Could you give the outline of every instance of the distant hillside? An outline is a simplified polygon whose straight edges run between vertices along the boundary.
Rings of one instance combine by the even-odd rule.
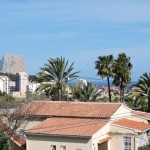
[[[4,73],[0,72],[0,76],[7,76],[11,81],[15,81],[15,75],[10,73]]]
[[[0,76],[8,76],[8,77],[11,81],[15,81],[16,77],[16,75],[14,74],[8,73],[4,73],[0,72]],[[34,82],[38,82],[39,81],[36,75],[29,75],[28,77],[29,81]]]
[[[13,54],[8,54],[4,55],[0,61],[0,72],[4,73],[8,73],[15,74],[18,72],[22,71],[26,72],[25,69],[24,60],[22,56]]]

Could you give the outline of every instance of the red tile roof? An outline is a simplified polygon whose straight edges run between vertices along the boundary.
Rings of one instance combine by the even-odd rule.
[[[123,118],[123,119],[118,120],[111,123],[113,124],[125,127],[134,129],[138,130],[143,131],[150,129],[150,124],[142,123],[144,122],[139,122],[127,119]]]
[[[26,141],[24,140],[18,135],[14,132],[12,133],[11,134],[12,134],[11,139],[17,144],[19,144],[19,146],[25,146],[26,145]],[[9,127],[7,127],[7,125],[3,123],[1,125],[0,123],[0,127],[4,133],[5,132],[7,134],[9,134],[9,132],[11,132]]]
[[[85,102],[71,102],[53,101],[34,101],[30,103],[29,103],[24,107],[24,111],[26,111],[26,112],[34,115],[45,116],[64,117],[80,117],[97,118],[110,118],[115,112],[122,104],[120,103],[103,103]]]
[[[103,143],[113,138],[109,137],[106,137],[106,138],[99,140],[99,143]]]
[[[150,113],[143,112],[139,111],[132,111],[132,115],[134,116],[138,116],[145,119],[150,120]]]
[[[86,137],[90,137],[105,125],[105,124],[109,122],[107,121],[92,119],[83,119],[73,118],[75,119],[67,118],[48,118],[48,119],[30,129],[25,132],[27,135],[30,134],[47,135],[67,136],[77,136]]]
[[[22,146],[26,145],[26,141],[22,139],[21,138],[19,135],[15,134],[12,136],[12,138],[15,142],[21,146]]]

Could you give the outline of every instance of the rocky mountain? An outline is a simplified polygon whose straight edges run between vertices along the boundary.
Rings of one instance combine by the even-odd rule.
[[[22,56],[14,54],[8,54],[4,55],[0,61],[0,72],[5,73],[9,73],[16,74],[17,72],[24,71],[25,73],[25,69],[24,60]]]

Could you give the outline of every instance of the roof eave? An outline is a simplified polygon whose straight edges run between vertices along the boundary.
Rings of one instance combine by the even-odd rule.
[[[128,129],[135,131],[136,133],[141,132],[145,132],[150,129],[150,127],[146,129],[142,130],[140,130],[133,128],[128,127],[121,125],[119,125],[111,123],[111,125],[112,125],[125,128]]]
[[[65,137],[78,138],[84,138],[88,139],[93,137],[91,136],[77,135],[71,135],[57,134],[51,134],[39,133],[25,132],[25,135],[28,135],[26,136],[30,135],[37,136],[35,135],[40,136],[46,136],[59,137]]]

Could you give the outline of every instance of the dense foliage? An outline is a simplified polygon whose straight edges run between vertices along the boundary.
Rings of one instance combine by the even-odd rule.
[[[96,66],[95,68],[99,71],[97,71],[97,75],[98,75],[103,78],[107,77],[108,88],[109,96],[109,101],[111,102],[110,86],[110,77],[114,76],[113,75],[113,69],[112,64],[113,66],[114,60],[113,55],[109,55],[107,56],[99,56],[97,61],[95,62]]]
[[[73,68],[74,62],[69,65],[69,61],[62,57],[59,58],[52,58],[48,59],[48,63],[44,64],[44,67],[41,68],[41,72],[38,73],[38,78],[41,83],[42,83],[40,87],[36,90],[39,91],[45,91],[47,95],[52,97],[54,99],[61,100],[63,99],[63,95],[65,88],[66,90],[66,85],[68,84],[68,80],[72,80],[77,78],[78,76],[77,74],[80,72],[72,72],[74,68],[74,66]]]
[[[148,108],[147,111],[150,112],[150,73],[144,73],[141,77],[140,75],[140,79],[139,79],[137,84],[135,86],[139,88],[139,92],[141,97],[146,97],[144,98],[148,100],[147,103]]]
[[[11,81],[15,81],[16,78],[14,74],[8,73],[4,73],[0,72],[0,76],[8,76],[8,77]]]
[[[8,138],[6,137],[4,133],[0,130],[0,150],[9,150]]]
[[[109,97],[109,101],[111,102],[110,85],[110,78],[113,78],[113,83],[114,85],[119,87],[120,89],[120,102],[124,102],[124,88],[130,83],[131,79],[131,73],[132,65],[130,61],[130,57],[127,57],[125,53],[120,53],[116,59],[114,59],[113,55],[103,56],[99,56],[97,61],[94,63],[96,63],[96,67],[94,67],[98,70],[97,75],[98,75],[103,78],[107,77],[108,87]]]
[[[130,83],[131,79],[131,70],[133,66],[132,65],[130,61],[130,57],[127,57],[125,53],[120,53],[118,56],[118,57],[115,61],[113,65],[113,83],[115,86],[119,86],[120,88],[120,102],[124,102],[124,90],[126,86]]]
[[[100,90],[96,88],[96,87],[93,83],[89,82],[87,82],[87,86],[85,83],[82,87],[75,87],[74,92],[74,99],[78,99],[76,100],[87,102],[87,101],[89,102],[94,101],[98,101],[100,100],[101,92]]]

